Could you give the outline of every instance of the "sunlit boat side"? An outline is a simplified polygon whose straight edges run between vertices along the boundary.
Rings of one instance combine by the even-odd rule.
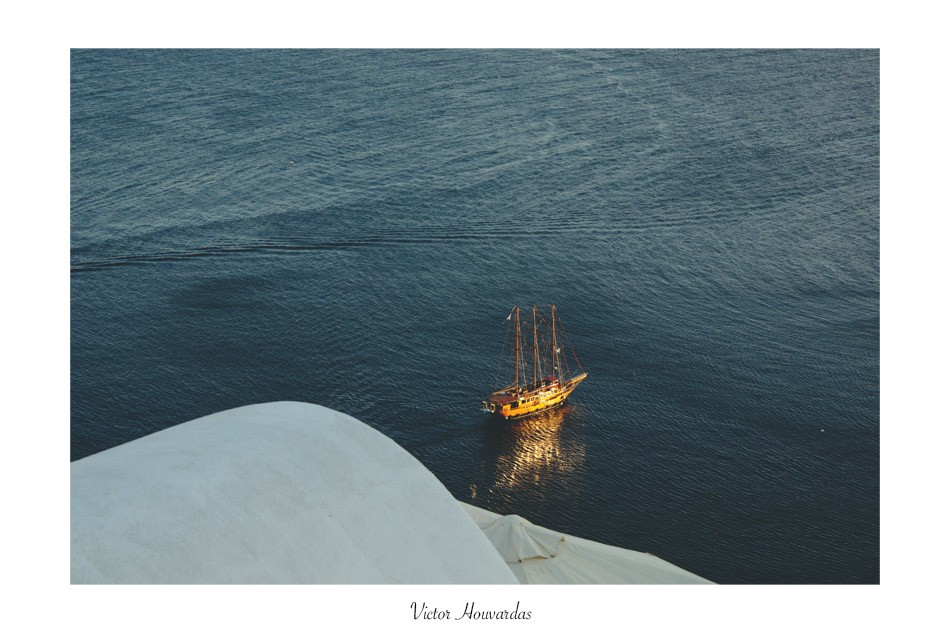
[[[552,303],[550,321],[550,341],[542,341],[548,330],[544,326],[541,331],[542,343],[539,347],[539,336],[537,307],[532,305],[532,331],[533,337],[531,378],[529,382],[521,330],[520,308],[515,305],[506,322],[514,318],[514,380],[512,384],[494,392],[482,403],[484,412],[500,416],[506,419],[519,418],[562,405],[573,391],[588,375],[573,355],[581,372],[575,375],[568,368],[567,357],[558,342],[561,331],[560,339],[569,341],[563,333],[563,325],[559,328],[560,322]],[[550,351],[550,364],[547,356],[548,342]]]

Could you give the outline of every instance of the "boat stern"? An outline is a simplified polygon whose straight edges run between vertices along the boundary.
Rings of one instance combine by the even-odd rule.
[[[511,415],[512,404],[518,401],[517,396],[506,392],[496,392],[486,400],[482,402],[482,411],[486,413],[499,415],[506,418]]]

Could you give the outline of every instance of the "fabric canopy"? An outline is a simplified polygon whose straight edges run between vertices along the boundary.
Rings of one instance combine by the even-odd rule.
[[[517,515],[500,515],[465,503],[461,503],[522,584],[713,584],[707,580],[682,569],[651,554],[633,551],[559,533],[537,525]]]

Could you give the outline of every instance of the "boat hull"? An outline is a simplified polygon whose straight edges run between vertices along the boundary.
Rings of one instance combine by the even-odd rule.
[[[483,403],[483,411],[505,419],[517,419],[522,418],[563,405],[578,384],[588,376],[584,373],[559,386],[549,387],[517,394],[511,391],[496,392],[493,396]]]
[[[497,417],[506,420],[518,420],[540,414],[544,412],[557,409],[566,404],[566,398],[555,403],[547,405],[541,408],[537,408],[529,412],[513,415],[506,415],[492,413],[493,417]]]

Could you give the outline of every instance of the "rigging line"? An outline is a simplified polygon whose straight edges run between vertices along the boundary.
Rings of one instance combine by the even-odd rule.
[[[538,316],[539,323],[538,327],[539,333],[539,350],[546,350],[550,349],[550,341],[547,337],[547,331],[548,329],[547,322],[543,316]],[[549,359],[547,353],[539,353],[540,375],[543,376],[553,375],[553,367],[548,373]]]
[[[582,365],[577,357],[572,344],[566,330],[563,325],[563,322],[561,322],[561,331],[563,335],[567,341],[572,354],[581,372],[585,371],[584,370]],[[558,319],[560,322],[560,318],[558,315]]]
[[[540,371],[538,355],[538,341],[537,318],[537,310],[536,305],[532,305],[533,327],[533,361],[532,365],[533,373],[533,385],[537,385],[538,377]]]
[[[519,362],[519,368],[521,372],[519,384],[522,387],[527,384],[526,378],[527,372],[526,354],[522,353]],[[518,330],[519,328],[518,336],[521,350],[525,350],[525,345],[521,330],[521,323],[519,321]]]
[[[513,323],[505,329],[505,334],[501,348],[498,364],[496,368],[493,385],[497,389],[507,386],[507,382],[502,379],[504,369],[509,365],[508,360],[513,354]]]
[[[567,375],[569,380],[573,375],[569,365],[568,358],[567,354],[563,352],[563,340],[567,339],[567,335],[562,322],[559,324],[561,325],[560,329],[562,340],[561,346],[558,347],[560,362],[562,362]],[[560,322],[560,318],[558,314],[558,319]]]

